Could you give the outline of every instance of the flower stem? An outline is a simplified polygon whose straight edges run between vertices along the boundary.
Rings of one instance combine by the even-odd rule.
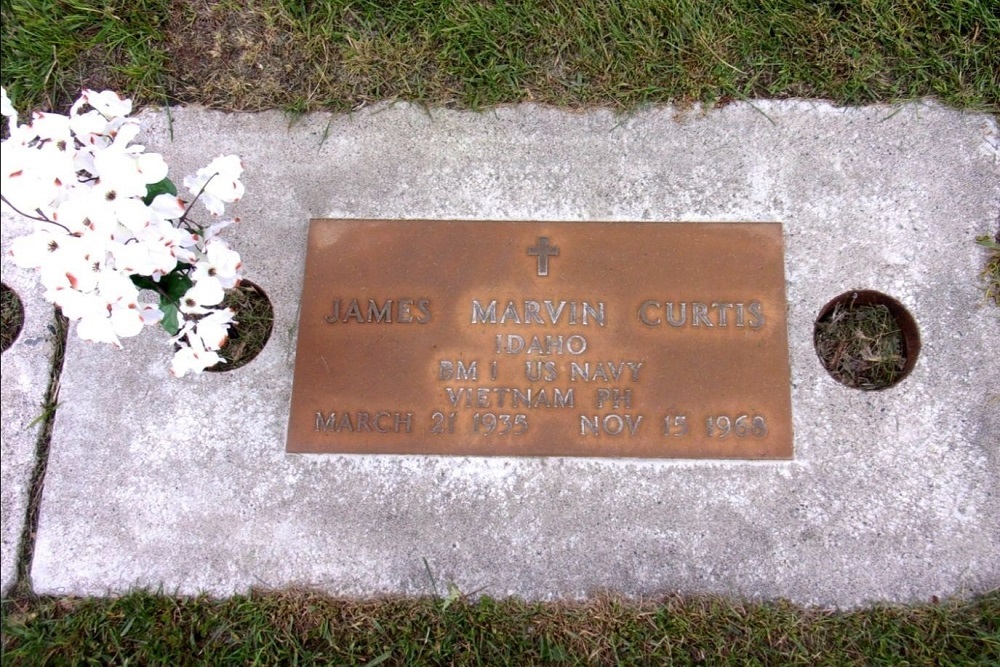
[[[4,195],[0,195],[0,200],[17,213],[26,218],[55,225],[61,228],[69,234],[70,230],[65,226],[57,222],[46,217],[40,209],[35,210],[38,215],[31,215],[22,211],[12,204]]]
[[[189,213],[193,208],[195,204],[204,192],[211,180],[218,176],[218,172],[209,177],[200,189],[191,203],[180,218],[178,220],[178,224],[185,224]],[[204,228],[199,227],[199,230]]]

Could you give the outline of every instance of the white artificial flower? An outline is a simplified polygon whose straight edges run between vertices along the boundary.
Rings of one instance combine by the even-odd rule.
[[[107,132],[111,142],[107,149],[122,152],[142,153],[144,150],[144,146],[138,145],[128,146],[138,135],[141,129],[138,123],[132,120],[127,120],[115,131]]]
[[[131,280],[123,274],[109,271],[101,274],[97,285],[101,298],[110,305],[119,304],[130,307],[138,307],[139,290]]]
[[[131,337],[139,334],[144,325],[139,309],[115,305],[105,307],[105,314],[90,312],[80,318],[77,328],[77,334],[81,339],[93,342],[103,342],[111,344],[118,348],[122,347],[120,338]]]
[[[15,238],[12,242],[8,253],[13,259],[16,265],[22,268],[39,268],[50,261],[48,255],[60,252],[63,240],[69,237],[53,227],[47,227],[35,231],[30,234]]]
[[[228,334],[229,326],[234,323],[235,312],[229,308],[215,310],[195,322],[194,335],[200,338],[205,349],[212,350],[217,350],[222,348],[228,340]]]
[[[83,204],[87,213],[88,226],[96,233],[124,242],[146,226],[152,218],[152,212],[139,199],[126,197],[120,199],[114,190],[106,190],[98,183],[86,190]]]
[[[164,238],[168,239],[171,245],[171,249],[179,263],[192,266],[197,262],[199,255],[197,251],[197,245],[199,241],[199,237],[195,234],[186,230],[174,227],[169,230],[169,235],[165,234]]]
[[[134,152],[137,156],[136,161],[136,168],[148,184],[158,183],[166,178],[168,173],[168,166],[161,154],[156,153]],[[138,146],[132,146],[131,148],[143,148]]]
[[[72,289],[64,289],[58,291],[53,302],[59,307],[65,317],[72,321],[78,321],[84,319],[96,319],[108,317],[108,303],[95,292],[84,292]],[[89,332],[85,326],[84,334],[79,337],[90,340],[84,335],[89,335]]]
[[[226,343],[229,324],[233,323],[233,311],[227,308],[215,311],[195,321],[187,321],[175,337],[170,340],[179,346],[172,360],[170,371],[175,377],[182,377],[188,372],[197,372],[226,361],[216,352]]]
[[[141,317],[145,325],[151,326],[160,324],[164,317],[164,313],[157,307],[151,304],[140,304],[139,307]]]
[[[151,210],[159,220],[165,221],[176,220],[182,217],[185,211],[185,202],[177,196],[166,194],[160,194],[153,199],[150,205]]]
[[[217,281],[204,280],[194,282],[193,286],[187,290],[181,300],[180,309],[185,314],[203,314],[209,312],[209,306],[215,306],[222,302],[225,295],[223,290]]]
[[[184,186],[188,188],[190,192],[196,195],[201,194],[201,200],[212,215],[219,216],[224,212],[224,204],[236,202],[243,196],[244,187],[239,179],[242,174],[243,168],[239,157],[234,155],[217,157],[206,167],[200,169],[193,175],[184,177]]]
[[[93,148],[99,143],[101,148],[111,144],[111,132],[108,119],[98,112],[93,110],[82,113],[71,109],[69,120],[70,127],[82,145],[81,147],[89,150]],[[104,137],[104,141],[98,142],[96,137]]]
[[[109,120],[130,115],[132,108],[131,100],[122,98],[116,93],[112,91],[97,92],[86,88],[70,110],[71,115],[77,115],[84,105],[88,105]]]
[[[80,338],[94,342],[106,342],[121,348],[120,338],[137,336],[146,324],[156,324],[162,317],[162,312],[153,306],[138,303],[138,290],[129,278],[119,273],[103,272],[97,280],[97,291],[88,293],[81,293],[75,290],[66,292],[62,297],[62,312],[71,319],[79,319],[77,333]]]
[[[212,238],[204,243],[204,257],[196,263],[192,279],[197,282],[208,281],[216,281],[222,289],[229,289],[235,286],[239,282],[242,263],[239,253],[232,250],[224,240],[217,238]]]
[[[217,236],[224,229],[231,225],[239,222],[239,218],[234,218],[232,219],[225,219],[217,221],[213,223],[204,229],[204,238],[206,242],[211,240]]]
[[[38,150],[52,150],[63,153],[72,151],[75,147],[73,143],[73,134],[68,118],[60,114],[41,112],[35,112],[29,125],[30,131],[26,131],[25,136],[34,135],[32,140]]]
[[[116,217],[109,210],[109,215],[105,218],[96,215],[92,208],[90,199],[92,188],[76,188],[69,192],[53,213],[52,219],[65,229],[68,234],[76,236],[91,235],[108,241],[118,226]]]
[[[149,225],[152,219],[152,212],[139,198],[127,198],[123,200],[116,200],[112,206],[118,223],[129,230],[134,234],[138,234]]]
[[[60,186],[72,187],[76,185],[78,180],[74,163],[75,159],[75,142],[67,117],[57,114],[36,112],[32,117],[32,122],[23,131],[18,133],[16,138],[28,149],[24,156],[23,168],[27,172],[37,174],[39,178],[54,178]]]
[[[67,144],[66,136],[58,121],[49,122],[50,117],[63,118],[50,114],[41,114],[35,117],[41,128],[36,128],[35,124],[19,126],[0,146],[0,191],[15,209],[31,215],[50,217],[53,209],[72,187],[78,185],[72,150],[62,148]]]
[[[54,179],[44,178],[39,178],[37,174],[26,173],[22,170],[13,170],[9,172],[4,167],[0,173],[0,191],[9,204],[14,210],[28,215],[51,219],[54,213],[55,205],[60,195],[63,191],[61,187]],[[0,151],[0,160],[4,165],[15,163],[9,156],[8,151]]]
[[[173,270],[177,264],[177,259],[169,243],[160,238],[152,237],[141,240],[133,238],[127,244],[116,241],[109,243],[108,250],[114,260],[115,269],[128,275],[135,274],[146,276],[151,276],[157,279]]]
[[[70,116],[70,126],[78,143],[77,162],[78,168],[94,174],[93,161],[94,155],[113,143],[113,135],[116,130],[125,123],[124,119],[109,121],[98,112],[93,110],[82,114]]]
[[[111,201],[117,198],[145,197],[147,186],[165,179],[168,167],[159,154],[143,154],[139,155],[111,149],[106,149],[95,155],[94,162],[95,174],[99,179],[95,187],[99,187]]]
[[[234,220],[218,220],[206,227],[187,219],[187,204],[175,195],[160,194],[148,205],[144,202],[150,186],[167,179],[167,165],[160,154],[146,153],[143,145],[134,143],[141,126],[127,117],[132,104],[110,91],[85,90],[66,116],[36,112],[28,124],[17,125],[17,113],[4,90],[0,89],[0,111],[7,117],[11,136],[0,144],[0,186],[4,197],[16,211],[39,221],[34,232],[15,239],[8,251],[18,266],[37,269],[47,299],[76,323],[80,338],[121,347],[121,339],[139,334],[145,326],[161,323],[165,314],[153,304],[140,304],[135,279],[148,278],[156,282],[168,276],[192,281],[182,300],[183,326],[171,342],[179,347],[170,366],[174,376],[199,371],[222,361],[216,352],[226,341],[234,311],[218,308],[227,289],[239,284],[241,257],[216,236]],[[242,164],[237,156],[218,157],[183,183],[202,199],[214,217],[222,214],[225,204],[237,201],[243,195]]]
[[[49,263],[41,267],[40,274],[40,281],[47,290],[46,298],[59,305],[58,294],[65,290],[88,292],[96,289],[102,268],[101,262],[95,260],[79,252],[65,252],[63,259]]]
[[[215,365],[223,360],[216,351],[182,345],[174,354],[170,368],[170,373],[175,377],[182,377],[189,372],[199,373]]]
[[[40,270],[40,281],[47,291],[46,298],[52,302],[58,290],[69,289],[87,291],[94,289],[106,256],[105,246],[93,239],[69,235],[54,227],[48,226],[13,240],[9,253],[17,265],[23,268],[36,268]]]

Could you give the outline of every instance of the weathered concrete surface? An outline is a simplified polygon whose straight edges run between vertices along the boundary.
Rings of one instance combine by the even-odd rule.
[[[5,253],[14,237],[30,231],[30,224],[4,213],[2,217],[2,281],[19,296],[25,313],[23,328],[13,344],[2,356],[2,418],[0,422],[0,535],[0,586],[5,594],[16,579],[18,551],[24,526],[29,498],[30,482],[35,463],[36,447],[42,425],[45,396],[48,387],[54,347],[53,308],[42,299],[42,291],[33,272],[19,270]]]
[[[254,586],[310,585],[341,595],[431,592],[425,560],[438,581],[496,596],[574,598],[609,589],[630,595],[717,593],[845,606],[973,593],[1000,586],[1000,366],[1000,311],[986,307],[976,278],[985,258],[972,239],[994,231],[1000,211],[1000,136],[990,118],[924,105],[843,110],[816,103],[789,102],[731,106],[702,115],[654,110],[623,118],[604,112],[572,114],[527,105],[476,115],[392,105],[349,116],[310,115],[292,126],[278,113],[241,116],[175,109],[171,143],[165,114],[147,114],[145,144],[166,154],[177,178],[223,153],[239,152],[246,162],[247,195],[237,210],[243,221],[232,237],[250,276],[274,301],[277,320],[271,341],[257,361],[236,372],[170,380],[165,335],[130,341],[125,352],[70,343],[32,573],[38,593],[99,594],[143,586],[224,594]],[[591,220],[782,221],[784,229],[796,455],[793,462],[767,464],[616,460],[286,455],[283,450],[307,222],[312,217]],[[827,299],[855,287],[881,290],[903,301],[920,325],[924,350],[912,375],[898,387],[874,394],[849,390],[827,377],[812,348],[813,319]]]

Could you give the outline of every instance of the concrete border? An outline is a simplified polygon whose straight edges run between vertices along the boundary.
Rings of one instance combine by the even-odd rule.
[[[16,581],[18,556],[30,497],[30,485],[36,461],[36,449],[43,425],[45,399],[49,384],[56,341],[53,329],[54,308],[42,299],[42,291],[33,272],[24,271],[16,267],[6,252],[12,239],[30,230],[30,224],[4,212],[2,218],[2,281],[18,294],[25,312],[25,321],[19,336],[2,357],[2,419],[0,423],[0,452],[2,456],[0,494],[0,545],[0,586],[5,594]]]
[[[244,220],[233,236],[251,277],[271,296],[277,319],[271,341],[257,361],[234,373],[170,380],[163,336],[131,341],[124,352],[84,346],[71,335],[32,574],[38,593],[105,594],[140,586],[224,595],[256,586],[310,585],[338,595],[429,594],[424,558],[439,580],[464,590],[537,599],[578,598],[606,589],[640,597],[669,592],[729,594],[840,606],[973,594],[1000,586],[1000,538],[999,313],[985,305],[975,278],[984,259],[973,238],[993,231],[1000,211],[1000,141],[994,119],[925,104],[840,110],[819,102],[736,104],[702,114],[659,108],[620,118],[604,111],[576,114],[525,105],[479,115],[390,104],[352,115],[310,115],[291,125],[278,113],[228,115],[194,109],[174,110],[171,130],[165,113],[145,113],[146,145],[165,154],[179,178],[220,153],[241,152],[247,166],[247,196],[237,212]],[[306,226],[311,217],[497,219],[776,220],[784,223],[796,454],[793,462],[774,464],[615,460],[286,455],[283,450]],[[848,390],[825,375],[811,346],[813,319],[829,297],[856,288],[878,289],[902,301],[920,324],[924,353],[910,377],[896,388],[871,394]]]

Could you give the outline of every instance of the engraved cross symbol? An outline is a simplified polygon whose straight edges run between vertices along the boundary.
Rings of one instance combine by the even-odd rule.
[[[529,247],[527,251],[528,255],[533,256],[537,256],[537,276],[547,276],[549,269],[549,256],[559,256],[559,248],[556,246],[550,246],[548,237],[538,237],[537,246]]]

